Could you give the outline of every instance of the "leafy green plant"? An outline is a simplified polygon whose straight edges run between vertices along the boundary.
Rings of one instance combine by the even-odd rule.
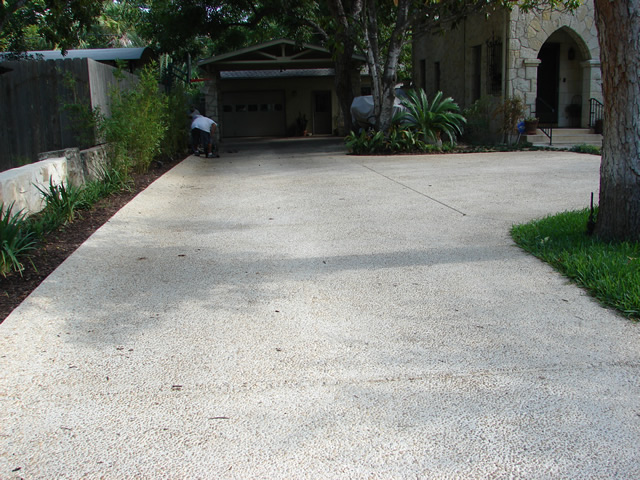
[[[110,195],[124,191],[130,191],[132,183],[131,177],[125,171],[110,166],[102,169],[98,175],[99,179],[86,183],[82,187],[81,197],[84,204],[88,207],[92,206],[98,201]]]
[[[28,228],[28,224],[26,220],[26,214],[21,210],[17,212],[13,212],[14,202],[5,208],[4,203],[0,203],[0,274],[4,277],[12,271],[18,272],[21,274],[24,269],[23,260],[29,258],[29,253],[35,249],[37,244],[35,234]]]
[[[494,97],[486,95],[481,97],[477,100],[468,108],[463,111],[463,115],[467,120],[463,136],[463,140],[467,143],[475,145],[486,145],[494,143],[498,140],[495,136],[492,125],[493,121],[492,114],[495,108],[494,103]]]
[[[40,186],[37,187],[43,196],[46,204],[45,209],[46,213],[50,216],[51,223],[61,225],[68,223],[72,223],[76,216],[77,210],[86,209],[90,206],[83,197],[82,188],[67,183],[55,184],[50,180],[48,189]]]
[[[138,84],[130,90],[113,89],[111,93],[111,116],[103,119],[101,123],[101,129],[107,142],[111,143],[114,163],[117,167],[127,170],[132,169],[136,172],[141,173],[147,171],[155,156],[159,155],[161,143],[167,129],[167,103],[159,90],[157,76],[153,66],[148,66],[141,72]]]
[[[356,155],[377,154],[420,153],[434,153],[452,149],[453,147],[447,144],[441,146],[427,143],[423,139],[423,133],[419,130],[413,130],[399,126],[393,126],[390,130],[387,136],[380,132],[371,131],[367,132],[363,131],[359,134],[352,132],[346,137],[345,142],[350,152]]]
[[[466,119],[460,112],[460,108],[451,97],[444,98],[442,92],[437,92],[430,103],[424,90],[420,89],[407,92],[407,98],[400,101],[406,109],[401,119],[409,128],[421,132],[423,142],[441,145],[444,136],[451,144],[455,144],[457,137],[462,134]]]
[[[160,143],[160,156],[163,158],[174,159],[186,152],[188,147],[190,128],[190,118],[185,114],[188,110],[189,100],[189,94],[181,84],[173,86],[171,93],[165,96],[166,108],[167,113],[166,120],[167,127]]]
[[[96,144],[96,134],[99,122],[102,117],[101,112],[99,107],[93,109],[85,102],[81,100],[84,96],[80,94],[81,87],[78,84],[77,80],[71,72],[58,67],[57,72],[62,76],[66,94],[58,98],[63,110],[67,114],[70,125],[70,134],[72,135],[77,146],[81,148],[86,148]]]
[[[514,241],[522,248],[548,263],[584,288],[605,305],[614,307],[627,316],[636,319],[640,318],[640,242],[603,242],[596,237],[587,233],[590,210],[585,209],[580,211],[566,212],[531,222],[527,224],[514,226],[511,231]]]
[[[601,155],[601,148],[597,146],[593,145],[585,144],[581,144],[579,145],[575,145],[569,149],[573,152],[582,153],[596,155]]]
[[[366,154],[377,153],[381,152],[385,143],[385,137],[383,133],[379,131],[368,131],[362,130],[359,135],[351,131],[345,140],[347,148],[353,153],[357,155]]]
[[[523,118],[525,110],[524,103],[521,97],[518,96],[503,98],[500,104],[496,108],[492,115],[500,121],[500,132],[503,133],[506,138],[508,143],[517,130],[517,123]]]

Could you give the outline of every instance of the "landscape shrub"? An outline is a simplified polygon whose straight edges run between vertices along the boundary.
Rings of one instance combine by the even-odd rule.
[[[584,144],[578,144],[580,145],[575,145],[569,149],[573,152],[582,153],[596,155],[601,155],[601,148],[595,145]]]
[[[492,116],[497,119],[500,123],[499,131],[503,134],[506,141],[506,143],[511,143],[517,132],[517,123],[523,119],[525,112],[525,107],[522,98],[518,96],[507,98],[503,98],[499,105],[495,109]]]
[[[400,123],[408,129],[420,134],[422,141],[431,144],[441,145],[444,137],[450,144],[455,145],[457,138],[462,135],[466,119],[460,112],[458,104],[450,97],[444,97],[441,91],[437,92],[430,103],[424,90],[419,89],[407,92],[407,97],[400,102],[407,110],[400,115]]]
[[[493,132],[493,112],[495,108],[495,102],[491,96],[483,96],[477,100],[467,109],[463,110],[463,115],[467,120],[466,126],[461,139],[466,143],[473,145],[487,145],[498,142],[496,136]]]
[[[130,90],[113,89],[110,96],[111,100],[111,116],[102,118],[100,125],[106,141],[110,144],[112,160],[114,166],[127,172],[132,171],[139,173],[147,171],[155,156],[159,154],[161,143],[167,130],[167,112],[168,104],[159,89],[155,65],[145,67],[142,71],[138,84]]]
[[[77,211],[83,209],[90,207],[83,195],[81,187],[75,186],[69,183],[54,184],[51,180],[48,188],[37,187],[41,193],[45,201],[44,215],[49,217],[54,230],[58,226],[73,222],[76,217]]]
[[[13,212],[14,206],[13,202],[5,208],[4,203],[0,203],[0,274],[4,277],[12,271],[21,273],[24,269],[23,261],[29,258],[29,254],[37,247],[36,235],[30,229],[26,218],[26,214],[21,210],[17,212]]]
[[[188,148],[190,125],[190,117],[187,116],[190,99],[195,93],[189,91],[180,84],[173,86],[169,94],[163,94],[167,112],[166,121],[167,126],[160,145],[160,157],[173,160],[184,154]]]

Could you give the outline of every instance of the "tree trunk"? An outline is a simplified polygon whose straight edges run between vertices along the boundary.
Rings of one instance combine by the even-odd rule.
[[[338,24],[337,32],[335,36],[336,46],[333,50],[335,57],[335,79],[336,93],[343,118],[343,122],[347,132],[352,129],[352,125],[350,108],[354,97],[352,76],[353,70],[353,55],[355,48],[355,41],[353,24],[358,22],[361,14],[363,0],[355,0],[351,2],[340,0],[329,0],[327,4],[331,14]],[[351,11],[346,13],[349,6]]]
[[[398,62],[407,30],[409,26],[408,12],[411,4],[411,0],[399,0],[396,9],[396,19],[393,31],[389,40],[386,59],[383,66],[381,60],[381,54],[379,46],[380,32],[377,15],[376,0],[368,0],[365,18],[365,38],[367,49],[367,58],[372,84],[372,91],[374,103],[375,127],[378,131],[387,132],[391,126],[392,122],[395,97],[395,88],[397,81],[397,74]]]
[[[638,66],[640,62],[640,0],[595,0],[595,14],[601,53],[604,105],[604,123],[602,157],[600,177],[599,209],[595,232],[603,240],[627,240],[640,241],[640,78]]]
[[[347,45],[345,41],[343,53],[335,53],[336,57],[335,64],[335,81],[336,93],[343,118],[344,127],[347,133],[352,130],[352,122],[350,109],[354,96],[353,90],[352,73],[353,66],[352,57],[354,50],[353,44]]]

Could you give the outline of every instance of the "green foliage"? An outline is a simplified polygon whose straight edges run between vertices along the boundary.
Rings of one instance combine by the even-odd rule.
[[[356,155],[381,154],[424,153],[437,153],[450,150],[453,147],[449,144],[437,145],[428,143],[423,140],[424,135],[421,131],[405,128],[397,124],[391,128],[388,135],[384,135],[382,132],[373,130],[365,131],[364,130],[357,134],[352,131],[345,139],[345,143],[349,151]]]
[[[186,115],[190,101],[190,95],[181,84],[174,86],[170,94],[164,96],[167,112],[166,121],[167,127],[160,144],[160,151],[163,158],[174,159],[185,153],[188,147],[190,128],[190,118]]]
[[[69,184],[65,185],[62,183],[56,185],[50,180],[48,189],[37,186],[45,201],[45,212],[51,216],[51,223],[61,225],[73,222],[76,217],[78,210],[86,209],[90,206],[83,197],[82,188]]]
[[[86,33],[79,36],[79,48],[106,48],[129,47],[143,47],[149,44],[139,36],[138,30],[145,21],[146,9],[136,1],[125,0],[104,2],[102,12],[96,19]]]
[[[385,138],[383,132],[368,131],[362,130],[359,135],[355,134],[352,130],[345,140],[347,148],[354,154],[359,155],[384,152]]]
[[[464,110],[463,114],[467,121],[463,136],[463,140],[467,143],[475,145],[484,145],[496,142],[492,133],[492,113],[495,107],[491,96],[483,96],[474,102],[469,108]]]
[[[49,48],[56,47],[65,50],[76,44],[78,36],[90,25],[101,11],[103,2],[98,2],[91,0],[3,0],[0,4],[0,51],[22,52],[43,47],[43,41]]]
[[[47,235],[65,225],[74,221],[78,215],[78,210],[88,210],[100,200],[118,192],[131,190],[131,178],[121,169],[110,167],[100,172],[100,179],[86,183],[79,187],[68,185],[53,185],[51,181],[48,188],[39,188],[45,201],[45,208],[40,212],[31,216],[27,219],[30,230],[39,238],[43,239]]]
[[[84,184],[81,190],[81,202],[85,205],[89,207],[93,205],[103,198],[119,192],[131,190],[131,179],[123,171],[110,167],[102,170],[99,175],[100,179],[95,180]]]
[[[5,208],[4,203],[0,203],[0,274],[5,277],[9,273],[13,271],[21,273],[24,269],[23,260],[29,258],[29,253],[36,248],[36,243],[35,234],[29,230],[25,214],[21,211],[13,212],[14,202]]]
[[[423,141],[432,144],[441,144],[443,135],[452,144],[456,144],[456,138],[462,134],[466,119],[459,113],[460,109],[451,97],[443,98],[443,92],[438,92],[430,103],[423,89],[408,91],[407,98],[400,101],[407,111],[402,116],[402,121],[413,131],[421,133]]]
[[[597,146],[593,145],[583,144],[579,144],[581,145],[575,145],[569,149],[573,152],[582,153],[596,155],[601,155],[601,148]]]
[[[522,98],[518,96],[503,98],[500,103],[494,111],[493,116],[500,121],[500,126],[499,131],[504,134],[507,138],[516,133],[518,122],[524,117],[525,109]]]
[[[99,108],[93,109],[79,98],[79,89],[77,80],[71,72],[59,69],[58,73],[63,75],[63,84],[67,93],[59,99],[63,111],[68,115],[70,126],[73,136],[78,143],[77,146],[82,149],[95,145],[97,128],[102,116]]]
[[[614,243],[604,242],[586,233],[589,214],[589,208],[581,211],[563,213],[522,225],[514,226],[511,231],[512,238],[520,247],[545,261],[587,290],[604,304],[616,308],[627,316],[636,319],[640,318],[640,242],[622,242]]]
[[[129,90],[115,89],[111,91],[111,116],[106,118],[102,121],[101,128],[107,142],[111,143],[114,163],[117,167],[141,173],[148,169],[155,156],[159,154],[161,143],[167,129],[167,104],[160,92],[154,66],[148,66],[141,72],[139,83],[133,88]]]

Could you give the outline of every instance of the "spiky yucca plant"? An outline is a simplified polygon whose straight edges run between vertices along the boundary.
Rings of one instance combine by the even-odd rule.
[[[424,90],[420,89],[407,92],[407,98],[402,100],[402,105],[407,109],[402,116],[403,122],[411,128],[422,132],[424,141],[434,144],[440,144],[444,136],[452,145],[456,143],[456,138],[462,134],[466,119],[460,112],[460,108],[451,97],[443,98],[443,92],[437,92],[430,104]]]

